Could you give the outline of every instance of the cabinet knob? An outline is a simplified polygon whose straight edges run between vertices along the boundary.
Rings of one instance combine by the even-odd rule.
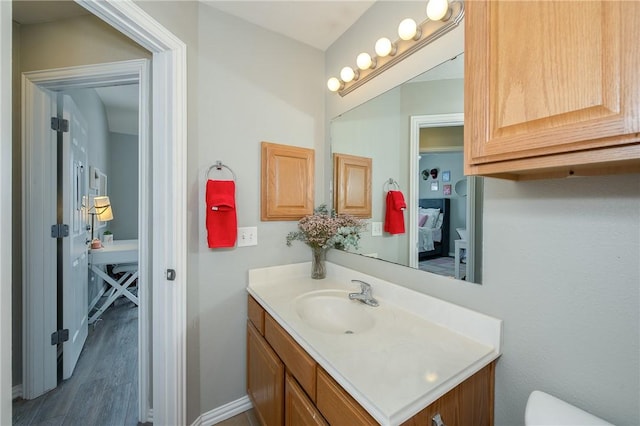
[[[432,418],[432,426],[446,426],[441,417],[440,413],[436,413]]]

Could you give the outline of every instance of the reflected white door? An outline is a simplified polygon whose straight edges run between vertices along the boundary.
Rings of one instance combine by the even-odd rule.
[[[69,336],[63,347],[63,380],[71,377],[87,337],[88,331],[88,266],[87,233],[88,187],[88,169],[87,160],[88,130],[86,122],[73,101],[68,95],[63,95],[63,118],[68,121],[69,131],[63,133],[61,166],[62,170],[62,206],[63,222],[69,226],[69,236],[62,239],[62,305],[63,329],[68,330]]]

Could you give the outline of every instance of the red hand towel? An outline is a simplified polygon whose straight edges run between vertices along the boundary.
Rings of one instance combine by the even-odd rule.
[[[235,198],[235,181],[208,180],[206,187],[206,204],[207,208],[206,217],[207,236],[209,248],[213,248],[234,247],[237,239],[237,222]]]
[[[406,203],[401,191],[388,191],[386,199],[386,211],[384,227],[384,231],[393,234],[402,234],[405,232],[404,217],[404,209],[406,209]]]

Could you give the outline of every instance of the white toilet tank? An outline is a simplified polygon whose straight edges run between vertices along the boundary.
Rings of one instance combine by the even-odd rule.
[[[525,414],[525,426],[549,425],[560,426],[570,425],[579,426],[605,425],[614,426],[609,423],[582,410],[566,402],[540,391],[533,391],[529,397],[526,407]]]

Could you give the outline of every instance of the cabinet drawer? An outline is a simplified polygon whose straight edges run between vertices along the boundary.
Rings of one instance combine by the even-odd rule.
[[[316,404],[318,408],[327,421],[333,426],[364,425],[378,425],[378,423],[336,382],[322,369],[318,367],[317,378],[317,395]]]
[[[285,426],[328,426],[328,424],[314,405],[298,384],[295,379],[286,373],[285,380]]]
[[[248,317],[252,324],[254,325],[261,335],[264,335],[264,320],[265,312],[264,310],[253,297],[249,295],[248,298]]]
[[[316,398],[316,363],[293,339],[271,316],[265,313],[265,338],[285,364],[287,368],[297,380],[314,402]]]

